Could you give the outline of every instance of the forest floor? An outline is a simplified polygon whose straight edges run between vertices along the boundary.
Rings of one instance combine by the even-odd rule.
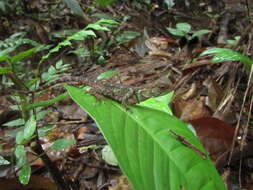
[[[226,1],[223,7],[215,7],[204,2],[187,6],[176,5],[171,10],[156,3],[146,4],[135,1],[120,1],[109,6],[102,8],[90,1],[85,2],[82,6],[85,14],[89,19],[76,16],[65,6],[60,3],[52,4],[34,0],[29,7],[30,12],[19,16],[13,13],[0,15],[0,40],[4,40],[11,35],[20,32],[26,32],[27,37],[43,44],[55,45],[65,39],[68,33],[82,29],[89,23],[102,18],[115,20],[119,22],[118,26],[104,36],[98,32],[98,37],[92,40],[75,41],[71,47],[65,48],[47,60],[44,70],[53,65],[60,59],[71,67],[63,75],[82,76],[96,80],[101,74],[116,73],[105,81],[112,83],[140,87],[147,90],[147,97],[157,96],[174,90],[173,100],[170,104],[174,115],[186,122],[190,123],[194,126],[203,144],[210,154],[228,189],[253,189],[252,141],[253,133],[251,112],[252,102],[252,90],[250,79],[252,71],[239,62],[228,61],[214,64],[210,55],[200,56],[201,53],[207,49],[216,47],[233,49],[249,57],[253,55],[252,39],[253,29],[253,5],[246,6],[240,1]],[[107,144],[94,121],[71,100],[67,99],[45,108],[47,112],[43,120],[43,125],[53,125],[54,129],[47,135],[41,139],[43,147],[51,159],[80,189],[101,190],[130,190],[131,187],[118,166],[112,166],[102,159],[101,149]],[[15,143],[14,137],[10,135],[15,133],[15,127],[7,127],[3,124],[18,118],[20,114],[10,109],[11,105],[15,104],[9,96],[0,96],[0,130],[1,155],[5,157],[10,156]],[[55,184],[49,179],[49,175],[42,160],[37,158],[31,150],[27,154],[32,167],[32,174],[30,189],[56,190]],[[13,175],[13,166],[0,166],[0,188],[5,190],[24,189]],[[67,137],[75,139],[77,144],[66,151],[52,150],[48,149],[54,140]],[[177,23],[188,23],[191,27],[190,31],[180,36],[172,35],[167,28],[176,28]],[[63,88],[52,88],[34,98],[38,101],[47,100],[62,92]],[[42,53],[31,58],[32,66],[27,71],[35,68]],[[193,37],[199,30],[210,30],[205,34]],[[232,154],[230,154],[231,147],[233,140],[237,146]],[[79,54],[72,51],[83,48],[88,51]],[[242,140],[233,139],[235,131]],[[232,157],[229,167],[227,161],[230,155]],[[238,152],[241,146],[243,153]],[[99,49],[98,44],[104,49]],[[45,184],[42,188],[40,184]]]

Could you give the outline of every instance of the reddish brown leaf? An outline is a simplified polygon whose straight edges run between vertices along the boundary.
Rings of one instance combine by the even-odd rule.
[[[191,120],[186,121],[190,123],[191,123],[195,129],[201,141],[207,150],[210,154],[211,157],[215,160],[225,152],[230,149],[231,144],[233,139],[234,132],[234,128],[228,124],[218,119],[210,117],[204,117],[202,118]]]

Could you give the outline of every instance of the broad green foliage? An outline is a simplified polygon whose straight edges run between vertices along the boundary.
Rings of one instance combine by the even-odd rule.
[[[168,114],[173,115],[171,110],[168,106],[168,103],[171,102],[172,96],[173,96],[173,92],[171,92],[165,95],[161,96],[160,96],[156,98],[151,98],[139,103],[139,105],[148,107],[152,109],[157,109],[155,110],[163,111]]]
[[[126,107],[110,99],[106,99],[99,101],[93,96],[76,87],[66,86],[71,97],[95,120],[113,151],[123,171],[127,175],[135,190],[180,190],[184,189],[195,190],[225,190],[225,187],[213,164],[209,157],[203,157],[189,146],[185,145],[173,134],[168,130],[170,130],[183,137],[193,146],[197,147],[202,153],[206,152],[197,137],[187,128],[187,124],[172,116],[164,111],[159,110],[137,105],[129,105]]]
[[[188,34],[191,32],[191,28],[192,28],[190,24],[186,23],[177,23],[176,26],[176,28],[167,28],[168,31],[172,34],[176,36],[185,37],[189,40],[193,39],[195,37],[201,36],[211,32],[210,30],[202,29],[204,30],[199,30],[195,32],[194,31],[192,35]]]
[[[17,63],[22,60],[26,58],[35,54],[36,53],[45,49],[47,49],[47,47],[43,45],[40,45],[34,48],[29,49],[25,51],[21,52],[16,55],[12,57],[11,56],[10,62],[14,64]]]
[[[31,168],[29,164],[27,162],[27,158],[25,149],[24,145],[22,145],[24,142],[31,139],[36,129],[36,121],[34,115],[30,115],[32,116],[27,120],[25,124],[24,129],[20,128],[22,129],[16,134],[16,143],[19,145],[17,145],[15,150],[15,154],[17,161],[16,166],[21,168],[21,170],[19,173],[19,179],[22,184],[28,184],[30,178],[31,172]]]
[[[25,63],[23,60],[37,53],[38,52],[49,48],[50,46],[46,45],[42,45],[32,40],[25,38],[25,33],[17,33],[12,35],[8,38],[3,41],[0,41],[0,62],[4,62],[2,63],[5,65],[0,67],[0,75],[5,74],[11,73],[11,72],[18,76],[22,76],[21,79],[26,73],[25,71],[24,73],[25,67]],[[17,50],[16,49],[24,44],[28,44],[33,46],[33,48],[17,53],[17,51],[15,55],[13,55],[13,52]]]
[[[15,86],[14,90],[18,90],[11,96],[17,104],[10,108],[17,110],[18,109],[21,113],[22,118],[3,124],[9,127],[14,126],[19,127],[13,135],[16,143],[15,148],[16,166],[19,170],[18,175],[21,183],[28,184],[31,172],[31,168],[27,160],[26,147],[32,139],[37,139],[36,135],[42,136],[52,129],[52,125],[42,130],[37,131],[37,121],[42,120],[47,112],[39,108],[44,107],[60,101],[69,96],[65,93],[46,101],[34,102],[34,96],[30,96],[23,93],[23,91],[28,91],[38,89],[41,78],[45,82],[50,82],[62,76],[61,74],[69,70],[70,65],[65,63],[61,60],[50,66],[47,71],[43,73],[44,69],[42,64],[50,55],[59,51],[62,47],[71,46],[73,40],[84,40],[88,38],[95,38],[96,36],[95,31],[111,31],[111,28],[118,23],[112,20],[102,19],[93,24],[89,24],[86,28],[68,36],[68,37],[53,48],[49,50],[48,54],[44,55],[38,64],[30,60],[25,60],[40,51],[48,49],[52,46],[42,45],[32,40],[25,38],[26,33],[17,33],[2,41],[0,41],[0,60],[1,64],[0,69],[0,74],[3,82],[3,86],[0,86],[0,89]],[[76,143],[71,139],[58,139],[52,146],[52,148],[57,150],[64,149]],[[74,0],[64,0],[75,14],[79,14],[81,17],[81,9],[78,9],[79,4]],[[20,51],[16,49],[25,44],[29,44],[30,49]],[[0,156],[0,163],[1,165],[9,163]],[[37,66],[37,69],[31,69],[30,64]],[[107,76],[101,76],[104,77],[108,77],[114,73],[108,73]],[[12,75],[8,75],[8,73],[12,73]],[[75,53],[81,53],[76,51]]]
[[[239,61],[243,63],[247,68],[250,68],[252,66],[253,62],[252,58],[251,60],[248,56],[245,56],[240,53],[234,51],[230,49],[222,48],[211,48],[213,49],[209,49],[203,52],[202,53],[200,56],[208,55],[210,54],[214,54],[214,55],[212,59],[213,63],[218,63],[226,61]]]
[[[25,38],[25,33],[15,33],[8,38],[3,41],[0,41],[0,61],[9,61],[13,63],[15,63],[39,51],[46,49],[47,49],[51,46],[42,45],[32,40]],[[29,44],[33,46],[34,46],[34,48],[27,50],[16,55],[12,57],[9,54],[18,48],[20,46],[25,44]]]
[[[111,27],[114,25],[118,24],[118,22],[111,20],[105,19],[101,19],[95,23],[90,24],[85,27],[84,29],[79,31],[72,35],[68,37],[63,41],[61,42],[55,47],[50,50],[49,53],[42,57],[42,58],[39,64],[42,64],[44,60],[45,60],[52,54],[59,51],[62,47],[72,45],[72,40],[84,40],[89,37],[94,38],[97,36],[93,30],[104,31],[110,31],[110,27]]]
[[[60,77],[61,75],[61,74],[70,69],[70,65],[68,64],[64,64],[62,60],[59,60],[54,67],[54,65],[52,65],[50,66],[48,70],[48,71],[43,73],[42,76],[43,81],[50,82],[51,82],[56,79]]]

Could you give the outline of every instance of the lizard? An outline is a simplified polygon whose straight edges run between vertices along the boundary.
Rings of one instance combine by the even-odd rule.
[[[65,83],[74,85],[83,86],[88,86],[92,88],[88,91],[92,94],[98,97],[104,96],[121,103],[124,104],[132,104],[139,103],[140,98],[142,101],[143,97],[139,93],[141,89],[140,87],[137,87],[119,84],[106,82],[107,81],[98,80],[94,80],[87,77],[75,76],[63,76],[63,77],[44,85],[41,86],[36,90],[32,92],[39,92],[61,83]]]

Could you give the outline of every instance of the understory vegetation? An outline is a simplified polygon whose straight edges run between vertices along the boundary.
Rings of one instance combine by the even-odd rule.
[[[0,2],[0,156],[0,189],[11,190],[17,189],[74,190],[82,189],[97,190],[215,190],[251,190],[253,186],[252,170],[253,146],[252,114],[253,90],[252,86],[253,42],[252,38],[253,24],[253,5],[247,1],[223,1],[200,0],[192,2],[181,0],[102,0],[88,1],[76,0],[48,1],[6,0]]]

